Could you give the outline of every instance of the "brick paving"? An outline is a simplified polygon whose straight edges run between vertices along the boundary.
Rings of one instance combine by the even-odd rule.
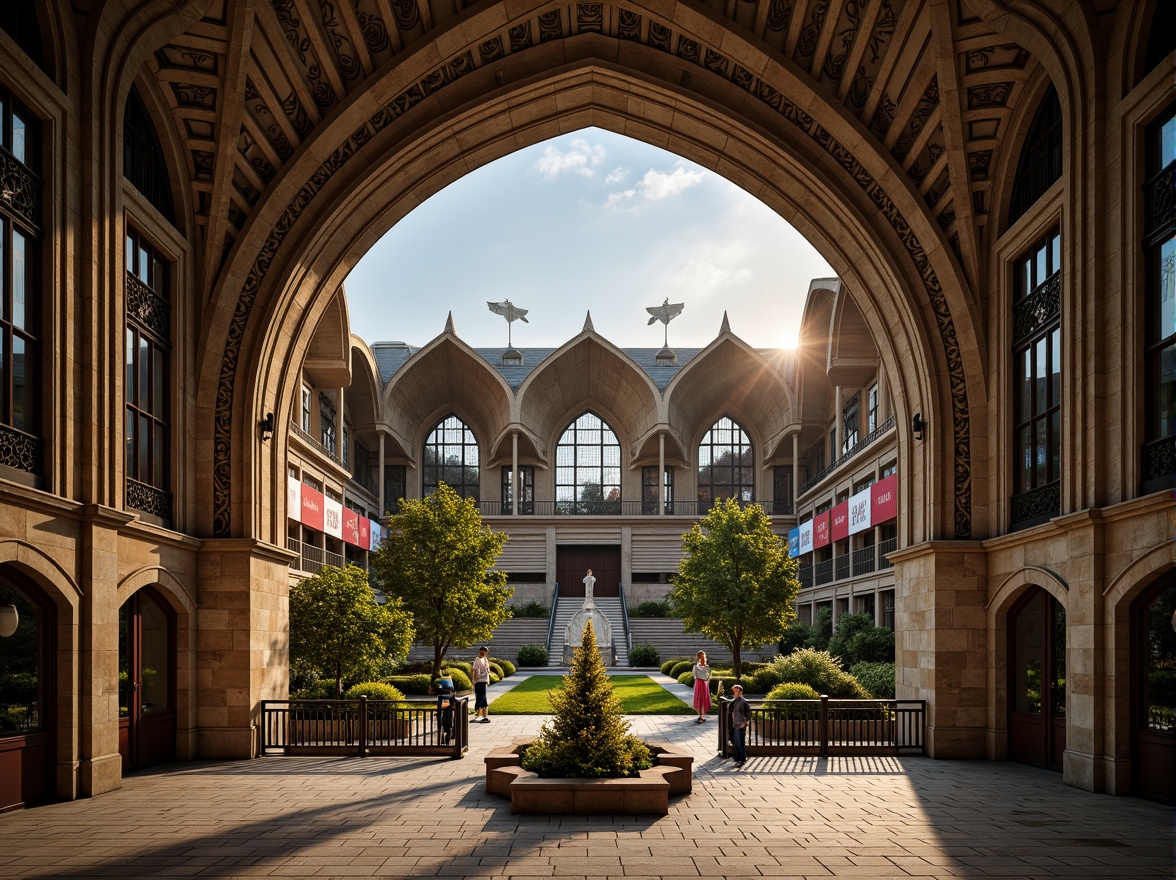
[[[507,801],[484,794],[482,757],[494,743],[537,731],[541,717],[501,716],[486,725],[471,725],[472,751],[463,761],[385,758],[268,758],[245,762],[174,764],[129,777],[117,793],[0,815],[0,878],[160,877],[312,877],[583,878],[924,877],[1068,877],[1137,878],[1174,876],[1172,811],[1142,800],[1085,793],[1062,785],[1060,775],[1006,763],[936,761],[917,758],[751,758],[742,772],[714,756],[715,724],[698,725],[681,715],[631,718],[635,732],[651,740],[670,740],[697,755],[694,793],[671,800],[668,817],[513,817]]]

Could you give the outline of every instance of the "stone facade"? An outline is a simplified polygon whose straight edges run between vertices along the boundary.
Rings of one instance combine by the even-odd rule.
[[[413,460],[439,408],[460,409],[491,438],[517,438],[489,452],[494,462],[537,460],[591,392],[545,370],[517,391],[450,333],[441,334],[400,383],[387,381],[367,347],[352,340],[340,287],[359,254],[418,203],[482,164],[558,134],[594,124],[657,145],[725,175],[795,225],[835,267],[849,319],[805,335],[811,360],[773,387],[752,385],[738,340],[722,334],[711,355],[723,379],[755,390],[745,420],[762,424],[760,467],[796,462],[790,439],[823,436],[841,408],[828,390],[882,384],[896,426],[883,443],[901,481],[893,577],[900,696],[928,700],[935,756],[1005,758],[1010,747],[1010,621],[1034,595],[1065,611],[1064,781],[1089,790],[1129,793],[1139,780],[1133,618],[1174,569],[1171,440],[1156,388],[1154,236],[1173,222],[1154,153],[1155,126],[1171,116],[1172,44],[1165,3],[884,1],[879,3],[617,4],[336,4],[337,17],[311,5],[182,0],[162,14],[141,0],[86,5],[38,0],[0,14],[0,86],[4,99],[2,233],[31,243],[26,293],[36,315],[5,311],[4,331],[31,339],[29,360],[3,370],[33,382],[30,410],[4,399],[0,422],[0,581],[42,616],[41,719],[18,747],[47,759],[43,797],[93,796],[121,784],[120,741],[146,733],[152,706],[124,679],[119,642],[140,638],[127,600],[144,597],[167,622],[171,743],[177,758],[253,756],[260,700],[284,695],[291,528],[283,498],[291,466],[379,508],[381,498],[296,431],[303,382],[397,418],[365,441],[376,461]],[[1057,232],[1057,473],[1032,494],[1021,490],[1016,408],[1018,267],[1038,241]],[[719,389],[702,381],[673,408],[609,343],[584,332],[563,353],[612,388],[631,463],[654,461],[676,426],[705,424]],[[168,360],[164,397],[135,397],[148,380],[127,369],[127,330]],[[1051,88],[1057,97],[1057,172],[1033,191],[1030,168]],[[861,477],[854,456],[794,500],[802,516]],[[641,518],[609,527],[630,533],[631,568],[647,535]],[[699,437],[668,443],[685,468]],[[557,537],[547,529],[531,537],[548,559]],[[909,429],[917,412],[930,427],[921,441]],[[19,279],[5,268],[6,309]],[[267,413],[275,414],[272,438],[258,430]]]

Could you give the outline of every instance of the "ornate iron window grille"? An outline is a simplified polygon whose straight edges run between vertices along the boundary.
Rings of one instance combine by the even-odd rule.
[[[1011,521],[1014,526],[1037,524],[1060,514],[1060,481],[1055,481],[1013,496],[1011,500]]]
[[[0,146],[0,195],[11,211],[22,220],[39,236],[41,229],[41,210],[42,182],[40,177]]]
[[[1150,247],[1161,239],[1166,238],[1176,230],[1176,161],[1170,163],[1157,174],[1144,184],[1145,204],[1145,248]]]
[[[127,507],[170,521],[172,517],[172,494],[127,477],[126,482],[126,503]]]
[[[1168,436],[1143,445],[1141,450],[1142,462],[1142,475],[1144,484],[1170,476],[1176,475],[1176,436]]]
[[[1019,343],[1038,332],[1043,328],[1060,321],[1061,275],[1060,270],[1055,272],[1028,295],[1013,307],[1013,336],[1015,344]]]
[[[42,475],[44,442],[39,438],[32,436],[6,425],[0,424],[0,464],[37,475]]]

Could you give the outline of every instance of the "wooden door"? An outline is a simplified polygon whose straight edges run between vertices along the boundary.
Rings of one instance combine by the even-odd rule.
[[[1057,771],[1061,770],[1066,741],[1065,659],[1066,633],[1065,610],[1053,597],[1039,588],[1035,588],[1016,605],[1009,617],[1008,658],[1009,680],[1008,732],[1009,759]]]
[[[595,598],[618,597],[621,571],[620,546],[600,545],[571,545],[557,547],[557,579],[560,597],[584,597],[583,578],[590,567],[596,580],[594,594]]]
[[[175,629],[174,614],[161,597],[148,587],[131,597],[120,609],[120,660],[119,667],[120,717],[119,743],[123,772],[127,773],[175,759]]]

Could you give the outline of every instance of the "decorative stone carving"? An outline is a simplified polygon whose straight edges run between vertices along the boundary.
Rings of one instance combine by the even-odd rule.
[[[579,646],[585,627],[590,620],[595,631],[597,646],[606,662],[611,665],[614,661],[612,626],[607,617],[594,607],[584,607],[575,613],[565,627],[564,654],[563,661],[566,665],[571,663],[574,649]]]

